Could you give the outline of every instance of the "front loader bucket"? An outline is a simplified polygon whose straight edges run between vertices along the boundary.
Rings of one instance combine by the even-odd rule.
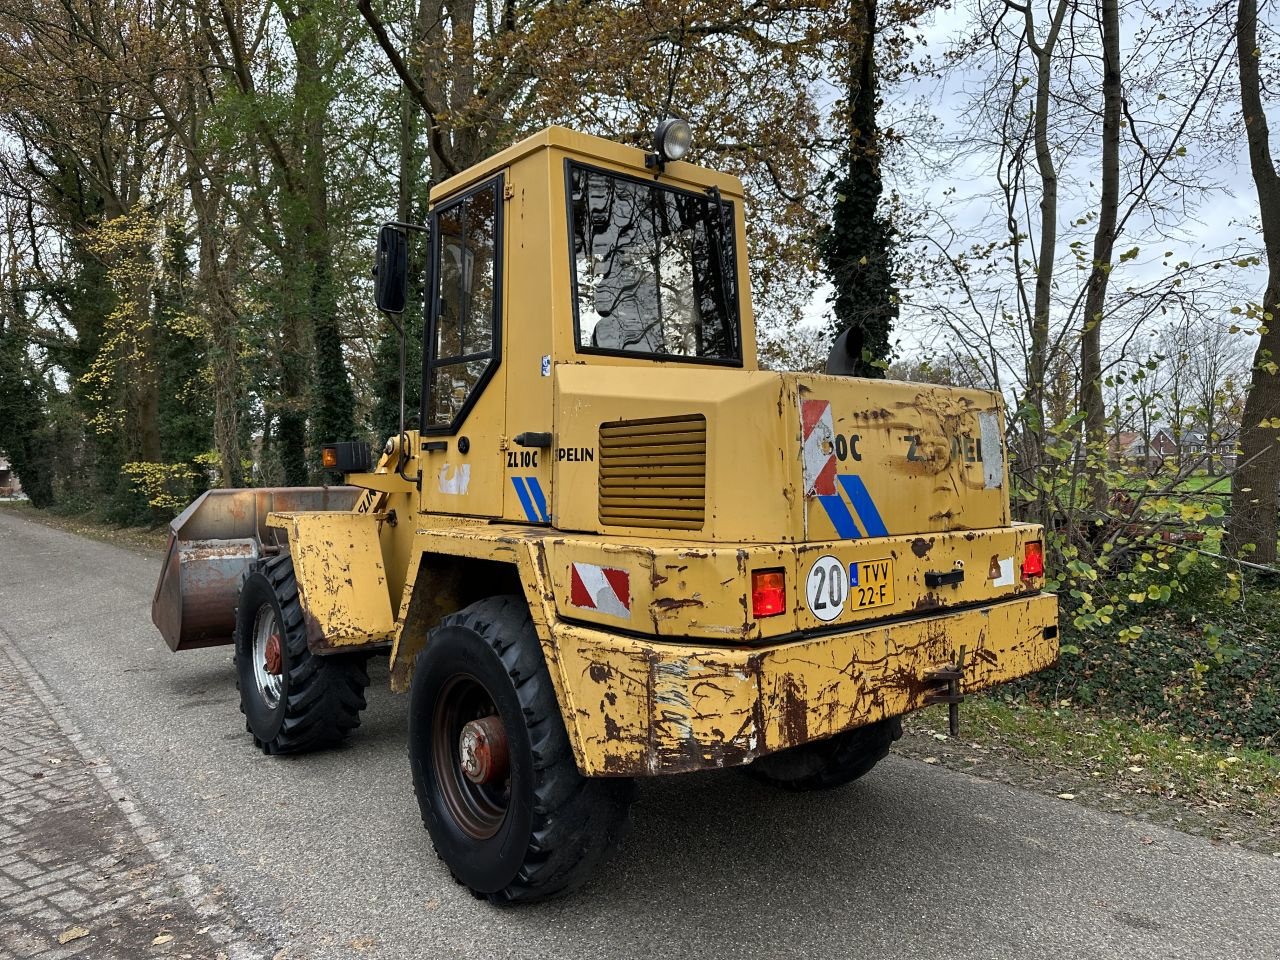
[[[218,489],[207,491],[172,521],[166,556],[153,599],[152,618],[172,651],[232,643],[237,599],[241,578],[254,560],[284,548],[285,532],[265,525],[266,517],[273,512],[312,511],[351,511],[362,490],[349,486],[286,488]]]

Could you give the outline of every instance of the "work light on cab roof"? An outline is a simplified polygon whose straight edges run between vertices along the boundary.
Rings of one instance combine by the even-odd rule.
[[[646,156],[646,166],[650,168],[657,167],[660,172],[667,162],[679,161],[688,154],[692,140],[692,131],[688,122],[680,118],[668,118],[659,123],[655,130],[653,141],[653,152]]]

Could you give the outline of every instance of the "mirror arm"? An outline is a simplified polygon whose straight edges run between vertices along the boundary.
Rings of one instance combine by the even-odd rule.
[[[406,389],[405,382],[407,361],[406,352],[406,335],[403,325],[396,319],[396,315],[388,311],[381,311],[398,334],[399,344],[399,436],[404,439],[406,418],[405,405]],[[390,227],[397,229],[425,234],[429,234],[430,230],[428,226],[398,221],[391,221],[383,224],[383,228]],[[396,472],[400,472],[404,465],[403,460]],[[420,490],[421,479],[419,475],[418,485]]]

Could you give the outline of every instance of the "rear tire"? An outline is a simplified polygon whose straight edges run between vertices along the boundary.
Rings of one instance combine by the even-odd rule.
[[[291,557],[283,554],[255,564],[246,576],[239,595],[235,643],[240,707],[256,745],[266,754],[299,753],[331,747],[342,741],[360,724],[360,713],[366,706],[364,691],[369,683],[365,654],[316,656],[310,652]],[[273,638],[280,662],[276,673],[262,659]]]
[[[902,736],[901,718],[895,717],[838,734],[828,739],[805,744],[763,757],[742,769],[755,779],[792,791],[801,792],[831,789],[850,783],[869,773],[874,766],[888,754],[892,743]]]
[[[544,657],[524,599],[508,596],[484,599],[441,620],[415,662],[410,698],[409,748],[414,784],[422,816],[437,852],[456,880],[478,896],[497,904],[542,900],[574,890],[619,846],[629,824],[629,812],[635,789],[631,779],[585,778],[578,771]],[[490,731],[499,723],[502,762],[479,783],[467,775],[461,745],[463,729],[483,720]]]

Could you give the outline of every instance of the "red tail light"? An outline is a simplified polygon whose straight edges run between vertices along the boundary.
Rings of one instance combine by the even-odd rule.
[[[1025,544],[1024,553],[1024,559],[1022,565],[1022,578],[1038,577],[1043,576],[1045,571],[1043,545],[1042,541],[1030,541]]]
[[[781,570],[772,570],[757,570],[752,572],[752,616],[757,619],[779,615],[786,610],[785,583],[785,573]]]

